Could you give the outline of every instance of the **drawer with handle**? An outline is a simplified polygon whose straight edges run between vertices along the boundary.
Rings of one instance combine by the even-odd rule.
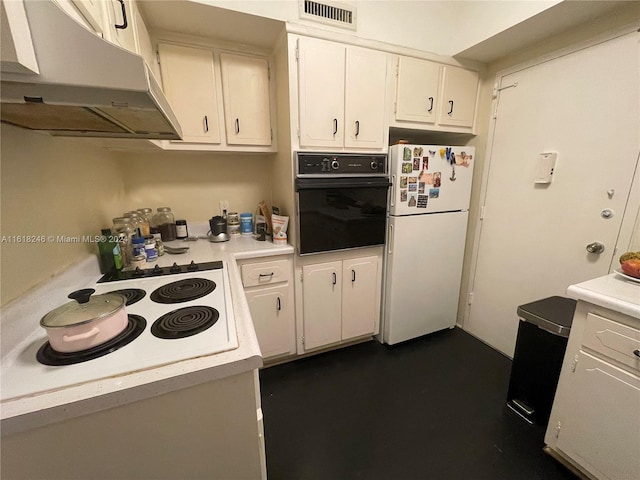
[[[612,359],[631,368],[636,371],[640,371],[640,330],[612,321],[592,313],[587,314],[587,320],[583,338],[583,346],[588,348],[595,352]]]
[[[270,262],[250,263],[241,265],[241,274],[244,287],[248,287],[264,285],[288,281],[290,277],[288,260],[279,260]]]

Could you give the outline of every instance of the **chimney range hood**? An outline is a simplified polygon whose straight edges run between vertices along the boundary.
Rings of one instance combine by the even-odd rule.
[[[178,121],[156,80],[141,56],[132,53],[108,42],[84,28],[51,1],[24,1],[24,6],[40,74],[0,72],[0,117],[3,122],[30,129],[45,131],[53,135],[69,136],[157,139],[172,140],[181,138],[182,134]]]

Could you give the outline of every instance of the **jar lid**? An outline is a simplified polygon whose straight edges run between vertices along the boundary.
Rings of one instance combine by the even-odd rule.
[[[153,211],[152,210],[151,208],[139,208],[141,209],[137,209],[137,211],[142,213],[147,214]]]
[[[140,213],[138,212],[128,212],[123,215],[125,217],[133,218],[140,217]]]
[[[157,212],[171,212],[171,208],[169,207],[158,207],[157,210]]]
[[[127,217],[115,217],[117,218],[113,218],[114,225],[116,223],[129,223],[131,222],[131,218]]]
[[[40,321],[40,325],[44,327],[64,327],[83,324],[101,318],[111,315],[124,306],[126,301],[123,295],[115,294],[106,294],[91,296],[96,291],[93,289],[84,289],[71,293],[68,297],[75,300],[65,304],[53,310],[45,315]]]
[[[240,218],[248,218],[252,217],[252,213],[241,213],[240,216]]]
[[[140,236],[136,236],[132,237],[132,243],[135,244],[144,244],[145,240],[145,238]]]

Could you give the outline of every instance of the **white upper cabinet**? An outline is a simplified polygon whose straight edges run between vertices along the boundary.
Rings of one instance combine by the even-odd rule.
[[[107,4],[106,0],[71,0],[71,1],[78,11],[91,27],[98,35],[103,35],[107,28],[108,23]],[[63,4],[65,2],[58,2],[59,4]]]
[[[477,71],[410,57],[398,56],[396,68],[396,88],[395,115],[391,122],[392,126],[427,130],[461,132],[473,133],[478,92],[479,76]]]
[[[443,66],[443,86],[442,103],[438,123],[441,125],[447,125],[463,127],[472,127],[474,122],[476,103],[478,88],[478,73],[474,71],[452,66]]]
[[[343,147],[344,118],[345,66],[345,59],[346,51],[345,46],[335,43],[306,38],[301,38],[298,42],[299,98],[300,132],[300,146],[312,146]]]
[[[108,0],[107,4],[108,14],[108,28],[107,32],[110,40],[114,43],[127,50],[134,53],[139,53],[135,29],[135,19],[134,8],[138,9],[131,0]]]
[[[183,141],[188,142],[220,143],[221,139],[218,116],[218,104],[214,58],[213,52],[208,49],[182,46],[165,43],[158,43],[158,49],[161,59],[161,72],[164,92],[174,111],[183,130]]]
[[[271,145],[271,133],[269,99],[269,67],[267,59],[242,55],[220,53],[220,60],[222,76],[226,137],[227,143],[231,145]]]
[[[385,112],[387,56],[382,52],[309,38],[298,38],[299,139],[301,147],[364,148],[378,149],[384,147],[386,142],[385,127]]]
[[[399,57],[397,69],[398,69],[396,97],[396,111],[395,118],[399,120],[428,123],[435,123],[441,70],[441,65],[436,63],[409,57]]]

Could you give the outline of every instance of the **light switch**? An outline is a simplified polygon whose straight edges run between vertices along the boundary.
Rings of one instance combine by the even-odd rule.
[[[552,180],[556,164],[557,156],[557,152],[547,152],[545,153],[540,153],[538,156],[538,163],[536,172],[536,176],[534,182],[536,184],[550,184]]]

